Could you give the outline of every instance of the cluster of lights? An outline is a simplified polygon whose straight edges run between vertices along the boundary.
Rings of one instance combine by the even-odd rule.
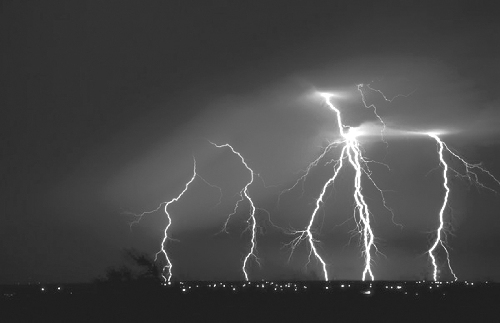
[[[324,283],[323,288],[319,285],[315,289],[314,284],[295,282],[280,282],[264,281],[256,282],[248,281],[239,283],[235,282],[192,283],[180,282],[176,286],[184,293],[199,290],[230,291],[234,292],[245,291],[284,292],[305,292],[310,291],[313,293],[323,290],[329,292],[341,291],[351,289],[358,290],[360,294],[367,295],[373,295],[375,290],[384,291],[387,293],[397,292],[406,295],[410,293],[416,296],[422,294],[426,294],[425,290],[434,293],[439,291],[444,297],[446,294],[442,287],[448,285],[454,284],[453,280],[449,282],[417,281],[416,282],[372,283],[367,284],[361,283],[334,283],[330,282]],[[474,282],[464,282],[463,284],[469,286],[474,286]],[[418,285],[422,285],[422,287],[415,289]]]
[[[222,282],[214,283],[209,283],[205,285],[198,283],[191,285],[185,282],[179,282],[179,288],[184,293],[201,288],[205,289],[214,290],[247,291],[252,290],[256,291],[287,292],[304,292],[312,289],[307,283],[287,282],[276,282],[268,281],[254,282],[248,281],[244,283],[226,283]],[[332,284],[328,283],[322,289],[329,291],[334,291]],[[347,284],[339,284],[340,290],[351,288],[351,283]],[[369,284],[369,292],[363,291],[361,292],[365,294],[371,294],[372,284]]]
[[[36,289],[29,289],[27,292],[30,293],[35,291],[45,295],[51,295],[55,293],[62,293],[71,295],[74,293],[70,289],[63,287],[60,285],[48,285],[44,284],[40,283],[29,283],[26,285],[37,285]],[[2,293],[0,295],[6,298],[11,298],[23,295],[23,292],[26,292],[21,290],[19,291],[14,291],[10,290]],[[23,284],[17,283],[15,284],[19,286]]]
[[[305,292],[310,291],[314,293],[320,290],[331,292],[346,290],[351,289],[357,290],[364,295],[373,295],[374,290],[389,292],[403,293],[407,296],[409,291],[413,291],[414,295],[425,294],[425,290],[433,293],[440,291],[441,295],[446,295],[444,286],[462,285],[454,281],[448,281],[444,282],[438,281],[423,281],[386,283],[382,282],[365,284],[366,283],[326,282],[321,288],[321,283],[314,283],[286,282],[258,281],[256,282],[249,281],[239,283],[235,282],[189,283],[180,281],[177,285],[184,294],[198,289],[220,291],[226,290],[235,292],[240,291],[289,292]],[[463,281],[463,285],[468,286],[475,286],[474,282]]]
[[[397,290],[401,290],[402,288],[402,286],[401,285],[391,286],[387,285],[386,284],[385,289],[391,289],[391,290],[395,288]]]
[[[43,286],[41,288],[40,286],[40,291],[43,292],[47,291],[47,288]],[[60,292],[61,290],[62,292],[62,287],[60,286],[58,286],[57,285],[56,290]]]
[[[257,290],[266,291],[281,292],[294,291],[292,292],[306,291],[308,288],[308,286],[304,284],[294,283],[290,282],[286,283],[272,282],[268,281],[254,282],[248,281],[244,283],[237,283],[221,282],[204,284],[198,283],[191,285],[185,282],[179,282],[178,286],[183,293],[198,289],[211,290],[229,290],[235,292],[240,291]],[[163,284],[166,285],[172,286],[172,284]]]
[[[466,286],[480,287],[489,284],[491,287],[496,286],[498,289],[498,284],[492,284],[488,282],[473,282],[465,281],[461,282],[449,281],[444,282],[438,281],[423,281],[377,282],[363,283],[365,282],[299,282],[247,281],[245,282],[168,282],[161,284],[169,289],[178,290],[183,294],[197,293],[195,291],[208,291],[229,293],[252,292],[300,294],[307,293],[321,293],[321,291],[327,293],[346,292],[350,290],[368,297],[372,297],[375,291],[381,295],[394,293],[398,294],[411,295],[418,297],[429,295],[438,295],[445,296],[451,293],[457,292]],[[60,293],[66,290],[70,294],[74,294],[67,289],[61,286],[40,286],[38,290],[43,294],[49,295],[53,293]],[[12,298],[18,294],[10,292],[11,293],[3,293],[3,298]]]

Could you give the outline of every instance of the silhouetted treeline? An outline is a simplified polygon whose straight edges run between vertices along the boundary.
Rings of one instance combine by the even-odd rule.
[[[105,285],[139,284],[160,284],[162,281],[162,267],[149,256],[134,249],[127,249],[123,251],[123,256],[125,264],[119,267],[112,267],[107,270],[104,277],[99,277],[94,280],[94,284]]]

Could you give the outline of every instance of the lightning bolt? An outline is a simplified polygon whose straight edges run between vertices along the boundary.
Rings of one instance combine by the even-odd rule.
[[[167,252],[166,247],[168,241],[173,239],[169,235],[169,229],[172,223],[172,219],[170,214],[168,211],[168,207],[173,203],[178,201],[185,193],[188,189],[191,183],[198,177],[204,182],[208,185],[213,188],[218,188],[221,195],[217,204],[218,206],[221,202],[222,194],[221,188],[215,185],[211,184],[202,177],[196,172],[196,160],[193,156],[193,174],[189,181],[185,185],[184,189],[180,193],[180,194],[168,201],[162,202],[157,208],[150,211],[143,212],[139,214],[127,213],[132,215],[137,219],[130,223],[131,228],[135,224],[139,223],[145,215],[151,214],[156,212],[163,208],[165,214],[166,214],[168,222],[164,230],[164,235],[162,240],[160,249],[155,255],[154,261],[157,261],[159,256],[162,255],[164,256],[166,263],[162,270],[162,276],[165,282],[170,282],[172,278],[172,272],[173,264]],[[164,275],[166,271],[167,275]]]
[[[357,85],[359,91],[362,92],[361,90],[364,86],[365,87],[369,89],[382,95],[383,99],[388,102],[392,103],[392,101],[399,97],[405,97],[405,98],[413,94],[417,89],[415,89],[409,93],[407,94],[398,94],[392,98],[388,98],[382,91],[371,87],[371,84],[364,84],[362,83]],[[365,107],[370,107],[375,109],[377,108],[373,105],[367,105],[365,99],[363,94],[362,97]]]
[[[337,160],[332,160],[327,163],[334,163],[334,174],[324,185],[316,201],[316,205],[310,218],[308,225],[305,230],[294,230],[290,233],[299,235],[288,244],[292,250],[290,257],[295,249],[302,241],[307,240],[310,250],[306,267],[310,262],[313,255],[321,264],[324,280],[328,282],[329,278],[326,263],[319,253],[316,245],[320,242],[314,238],[313,227],[316,216],[319,210],[324,203],[326,191],[331,184],[333,186],[346,158],[355,171],[354,183],[355,217],[357,212],[359,217],[356,221],[358,233],[363,237],[362,242],[363,246],[364,266],[362,278],[364,282],[367,278],[374,280],[373,272],[371,268],[372,258],[372,250],[378,251],[375,242],[375,238],[370,223],[370,211],[362,193],[362,176],[364,173],[382,195],[384,205],[388,209],[385,203],[382,190],[377,186],[371,176],[371,172],[367,165],[370,161],[363,157],[362,152],[355,128],[350,128],[343,125],[340,111],[331,103],[331,98],[334,94],[326,93],[320,93],[325,100],[328,107],[335,112],[338,128],[342,139],[329,144],[323,151],[319,157],[308,166],[304,175],[300,177],[290,189],[283,191],[285,192],[297,186],[300,181],[304,181],[311,168],[317,165],[320,160],[334,147],[338,145],[342,145],[340,156]],[[348,128],[347,132],[344,128]]]
[[[355,170],[355,180],[354,184],[355,188],[354,196],[356,204],[356,209],[358,210],[360,219],[357,223],[359,232],[362,233],[364,247],[363,252],[365,259],[365,266],[363,271],[362,280],[365,281],[368,275],[373,282],[374,278],[371,267],[371,251],[372,247],[376,249],[374,242],[374,235],[370,223],[370,211],[362,193],[361,182],[362,173],[364,172],[371,178],[367,172],[361,167],[367,163],[363,157],[360,149],[359,142],[356,138],[356,134],[352,132],[352,127],[346,134],[342,123],[340,111],[332,104],[330,98],[333,96],[329,94],[321,94],[325,99],[328,106],[336,113],[339,130],[341,135],[344,139],[345,145],[344,149],[347,153],[349,161]]]
[[[278,197],[277,202],[278,208],[279,206],[282,195],[292,190],[301,183],[302,183],[302,195],[300,196],[303,196],[305,191],[304,184],[306,179],[310,172],[313,167],[317,166],[320,160],[323,159],[326,154],[339,143],[337,142],[332,142],[334,143],[329,143],[323,150],[321,154],[302,171],[303,173],[292,186],[286,189],[281,191]]]
[[[435,252],[438,247],[441,246],[445,252],[447,264],[450,271],[453,276],[455,281],[458,279],[451,266],[449,253],[446,244],[446,224],[444,217],[444,213],[447,207],[449,201],[450,189],[448,185],[448,171],[451,170],[456,176],[467,179],[482,188],[490,190],[496,193],[496,191],[480,182],[477,171],[482,172],[489,176],[498,185],[500,185],[500,181],[480,164],[470,164],[457,154],[450,150],[446,144],[440,138],[435,132],[424,133],[435,140],[438,146],[438,152],[440,163],[443,169],[443,185],[445,192],[443,203],[439,212],[439,225],[435,232],[436,237],[430,248],[427,252],[429,254],[433,268],[433,277],[434,281],[438,281],[438,273],[439,271]],[[459,161],[465,167],[465,174],[460,173],[448,165],[444,158],[444,153],[445,151],[449,153]]]
[[[438,147],[438,153],[441,165],[443,169],[443,186],[445,190],[444,200],[439,213],[439,225],[436,231],[436,238],[434,242],[428,251],[434,269],[433,272],[433,278],[436,282],[438,278],[438,268],[435,254],[434,253],[436,249],[440,244],[445,251],[448,265],[450,270],[456,281],[458,279],[453,270],[451,266],[449,254],[447,249],[445,245],[446,239],[446,233],[444,230],[445,221],[444,223],[444,212],[447,206],[449,197],[450,189],[448,185],[448,178],[447,174],[449,166],[446,162],[443,157],[443,152],[445,145],[437,135],[433,133],[428,133],[428,135],[437,141]]]
[[[294,250],[299,245],[301,241],[306,240],[308,241],[310,247],[310,251],[306,265],[306,266],[310,263],[312,254],[321,263],[324,279],[326,281],[330,280],[329,279],[327,268],[327,264],[319,254],[316,245],[319,241],[314,238],[312,231],[312,229],[317,213],[321,207],[324,202],[323,200],[326,193],[327,188],[331,185],[333,185],[336,178],[343,164],[346,148],[345,146],[342,150],[340,158],[336,162],[334,167],[335,171],[334,175],[325,183],[319,196],[316,200],[316,205],[314,210],[312,214],[308,225],[305,230],[297,231],[296,230],[292,231],[292,234],[298,234],[298,236],[291,241],[288,245],[291,247],[292,251],[290,254],[289,259],[290,260]]]
[[[357,89],[361,96],[362,101],[366,109],[371,108],[372,108],[375,115],[379,121],[382,125],[381,135],[383,140],[383,135],[386,129],[386,125],[382,118],[380,116],[377,111],[377,107],[373,104],[368,105],[366,101],[363,89],[365,86],[365,84],[357,84]],[[391,103],[394,98],[391,100],[387,99],[387,98],[382,92],[378,90],[374,90],[382,94],[383,98],[387,101]],[[366,87],[372,90],[373,90],[370,86],[371,85],[367,84]],[[387,146],[387,142],[384,141],[386,144]]]
[[[398,94],[392,98],[388,98],[382,91],[371,87],[371,84],[364,84],[362,83],[357,85],[357,89],[361,96],[362,102],[366,109],[371,108],[382,126],[381,133],[382,140],[387,146],[388,144],[384,138],[384,133],[386,130],[386,124],[378,113],[376,105],[367,103],[363,89],[367,88],[372,91],[379,93],[386,102],[392,103],[396,98],[401,97],[407,97],[413,94],[417,89],[415,89],[411,92],[407,94]]]
[[[249,280],[247,269],[248,262],[253,258],[257,263],[260,266],[259,258],[257,257],[256,250],[257,243],[256,242],[257,222],[255,216],[256,208],[249,194],[248,189],[250,185],[254,182],[254,177],[255,173],[248,165],[242,155],[234,149],[231,145],[226,143],[221,145],[210,142],[213,145],[218,148],[222,148],[226,147],[230,149],[233,153],[239,157],[243,165],[246,167],[250,174],[250,179],[242,189],[239,193],[240,199],[236,203],[232,213],[228,215],[222,229],[223,232],[227,232],[227,226],[231,217],[236,214],[238,208],[241,202],[242,202],[246,199],[250,205],[250,215],[247,221],[248,226],[246,230],[250,230],[251,232],[250,248],[248,252],[244,258],[242,266],[242,271],[244,275],[246,281],[250,281]]]

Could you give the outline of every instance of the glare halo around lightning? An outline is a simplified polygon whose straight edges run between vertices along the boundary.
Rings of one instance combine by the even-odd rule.
[[[351,127],[347,133],[344,132],[344,126],[342,123],[340,111],[332,104],[330,99],[333,95],[321,93],[321,96],[325,98],[327,105],[336,112],[338,126],[340,134],[345,140],[345,146],[342,152],[347,151],[348,160],[355,170],[355,191],[354,195],[357,208],[359,212],[360,220],[357,224],[360,231],[362,230],[364,248],[365,266],[362,278],[363,282],[368,275],[372,281],[374,278],[371,268],[371,251],[372,247],[376,248],[374,241],[374,235],[370,223],[370,214],[368,206],[365,201],[362,193],[361,182],[361,176],[363,172],[362,166],[361,164],[365,162],[362,155],[359,145],[359,142],[356,138],[356,133],[352,133],[352,129]],[[340,157],[343,158],[343,153]]]
[[[427,135],[435,140],[438,146],[438,154],[441,165],[443,169],[443,185],[445,192],[442,205],[439,214],[439,225],[435,232],[436,238],[427,252],[429,254],[433,268],[433,280],[437,282],[439,271],[435,253],[436,250],[439,245],[444,249],[446,256],[447,264],[455,281],[458,279],[451,266],[449,253],[446,244],[446,228],[445,224],[444,213],[447,207],[449,200],[450,189],[448,185],[448,171],[450,170],[455,173],[455,175],[462,178],[466,178],[480,187],[496,192],[495,190],[483,184],[479,181],[478,174],[473,171],[476,170],[484,173],[494,180],[497,185],[500,185],[500,181],[480,164],[471,164],[467,162],[461,157],[448,148],[448,147],[440,138],[436,132],[429,132],[424,134]],[[466,173],[462,174],[450,167],[444,158],[444,153],[445,151],[449,153],[458,160],[465,168]]]
[[[238,152],[229,144],[221,144],[223,145],[216,144],[210,141],[211,144],[218,148],[222,148],[226,147],[230,149],[234,154],[238,156],[243,164],[247,169],[250,173],[250,179],[239,193],[240,199],[236,203],[232,213],[228,215],[223,227],[222,231],[226,232],[228,223],[231,217],[236,213],[240,203],[245,199],[247,199],[250,205],[250,216],[247,222],[251,231],[251,244],[250,249],[244,258],[242,266],[242,270],[246,281],[249,281],[249,277],[246,268],[249,260],[252,258],[260,265],[259,259],[256,253],[256,238],[257,224],[255,216],[256,208],[253,201],[249,195],[248,188],[254,181],[254,172],[248,165],[242,155]]]
[[[307,264],[309,264],[312,254],[321,263],[323,272],[323,277],[325,281],[329,280],[328,272],[326,263],[319,253],[316,246],[317,241],[313,235],[312,229],[317,213],[323,204],[327,188],[334,183],[343,165],[346,158],[355,170],[354,189],[355,187],[354,197],[359,218],[356,222],[358,231],[363,238],[363,252],[365,263],[362,277],[363,281],[369,278],[374,280],[371,264],[372,260],[371,251],[374,247],[376,251],[375,238],[370,223],[370,211],[362,193],[361,180],[362,175],[364,172],[379,191],[381,191],[375,184],[370,175],[369,170],[365,169],[367,161],[363,158],[359,142],[356,138],[358,134],[355,128],[351,128],[346,132],[343,125],[340,111],[331,103],[331,98],[335,95],[328,93],[319,93],[325,100],[329,108],[335,112],[336,116],[337,124],[342,140],[334,142],[328,145],[320,156],[314,162],[309,165],[306,172],[295,184],[291,189],[296,186],[299,181],[305,179],[311,167],[316,165],[319,161],[330,150],[337,145],[343,144],[339,159],[335,161],[334,170],[334,174],[324,185],[321,192],[316,200],[316,206],[310,218],[309,224],[305,230],[296,230],[291,233],[299,235],[289,243],[293,251],[303,239],[308,241],[310,247],[310,251]]]

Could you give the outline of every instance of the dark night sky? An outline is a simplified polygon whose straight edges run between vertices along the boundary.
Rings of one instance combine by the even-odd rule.
[[[274,222],[283,227],[304,228],[313,209],[314,199],[332,169],[319,167],[306,183],[306,193],[300,198],[300,189],[283,196],[279,210],[276,206],[278,191],[293,184],[301,170],[320,153],[320,147],[338,136],[333,114],[312,95],[316,89],[343,92],[345,97],[337,102],[347,124],[358,125],[377,122],[372,112],[363,107],[355,84],[370,83],[390,97],[417,89],[411,96],[388,103],[375,94],[367,96],[391,128],[413,130],[445,129],[444,140],[470,162],[483,161],[486,168],[500,177],[500,98],[498,94],[500,70],[500,23],[492,5],[487,1],[70,1],[41,2],[8,1],[1,4],[1,136],[0,283],[25,282],[84,282],[104,273],[107,267],[120,264],[123,248],[133,248],[152,254],[158,250],[165,219],[162,213],[150,215],[130,231],[130,217],[122,213],[149,210],[178,194],[192,172],[192,155],[198,160],[198,173],[223,189],[222,204],[215,208],[219,193],[199,180],[171,210],[174,218],[171,234],[181,242],[169,244],[176,276],[194,279],[241,279],[240,262],[248,246],[248,236],[244,234],[245,204],[230,223],[230,234],[216,235],[249,175],[234,156],[209,144],[207,140],[230,143],[246,157],[250,166],[274,189],[257,180],[250,190],[258,206],[268,209]],[[443,191],[437,168],[436,144],[427,137],[387,136],[388,148],[375,136],[363,139],[367,157],[389,164],[391,171],[375,164],[372,168],[377,184],[388,191],[386,198],[403,230],[393,225],[372,188],[365,190],[375,218],[374,229],[384,256],[376,256],[374,270],[376,279],[413,279],[430,270],[425,252],[430,243],[429,232],[435,228]],[[454,235],[449,238],[452,265],[460,279],[500,279],[499,196],[458,179],[451,179]],[[352,171],[345,170],[324,210],[321,251],[328,263],[331,277],[338,279],[360,279],[363,264],[356,241],[347,246],[353,221],[340,225],[352,215]],[[269,226],[258,238],[263,268],[251,267],[251,278],[289,278],[305,272],[306,248],[300,246],[289,264],[285,263],[290,251],[281,246],[292,239]],[[313,261],[308,270],[318,273],[320,268]]]

